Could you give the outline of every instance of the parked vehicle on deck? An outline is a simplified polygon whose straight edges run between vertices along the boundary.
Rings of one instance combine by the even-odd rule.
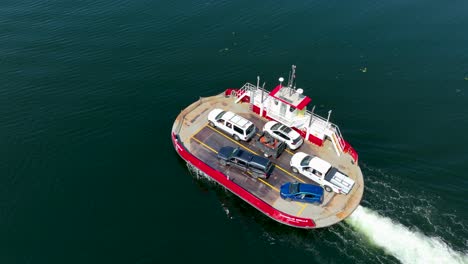
[[[318,157],[307,154],[303,152],[298,152],[293,155],[290,161],[290,165],[293,171],[293,172],[302,174],[320,185],[328,192],[332,191],[337,193],[348,194],[354,186],[354,181],[346,175],[334,167],[332,167],[330,163]]]
[[[286,143],[289,149],[294,150],[298,149],[303,143],[304,141],[303,139],[298,132],[287,126],[276,121],[269,121],[264,125],[263,130],[267,132],[275,138],[282,141]]]
[[[265,157],[269,157],[278,158],[285,149],[287,144],[273,137],[267,132],[263,132],[255,141],[255,145],[262,151]]]
[[[264,157],[253,154],[238,147],[224,146],[218,152],[217,157],[220,164],[224,166],[233,166],[239,168],[244,171],[249,173],[255,178],[259,177],[262,178],[267,178],[271,175],[274,165],[270,160]]]
[[[236,140],[239,141],[239,140],[248,141],[254,136],[257,130],[255,126],[252,122],[241,116],[230,111],[226,111],[220,108],[216,108],[211,111],[208,115],[208,122],[211,127],[216,127],[230,135]]]
[[[305,202],[317,204],[321,204],[323,202],[324,192],[322,187],[316,185],[296,182],[287,182],[280,187],[280,197],[286,200],[292,200],[300,202]]]

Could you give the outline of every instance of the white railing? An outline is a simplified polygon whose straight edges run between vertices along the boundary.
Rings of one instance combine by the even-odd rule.
[[[243,90],[245,91],[249,90],[253,90],[257,89],[257,85],[256,87],[255,85],[248,83],[244,84],[239,90]]]
[[[319,121],[320,124],[315,123],[316,127],[321,127],[321,132],[329,136],[331,139],[336,148],[338,154],[344,150],[345,144],[342,136],[338,126],[330,122],[326,119],[322,117],[307,110],[306,114],[313,119],[312,120],[309,124],[305,125],[310,127],[311,127],[313,123]]]
[[[238,98],[236,99],[235,103],[237,103],[243,99],[244,97],[248,95],[251,99],[251,103],[252,101],[252,96],[251,96],[254,91],[255,91],[256,88],[257,87],[249,83],[247,83],[239,89],[236,94]],[[249,92],[251,93],[248,93]]]
[[[323,117],[316,114],[308,110],[307,109],[303,118],[299,119],[291,120],[274,113],[268,111],[268,116],[269,116],[284,124],[288,126],[298,126],[302,123],[305,128],[309,129],[313,124],[321,130],[320,132],[334,138],[330,138],[335,146],[342,152],[345,146],[344,140],[338,126]],[[269,92],[262,88],[257,86],[250,83],[245,83],[237,92],[237,96],[236,103],[240,101],[245,96],[250,96],[250,105],[255,104],[255,99],[256,91],[260,91],[264,94],[263,99],[259,106],[260,108],[262,103],[269,98]],[[311,121],[308,119],[312,119]]]
[[[310,124],[311,126],[314,122],[318,121],[320,122],[320,126],[322,126],[322,132],[325,133],[325,129],[327,129],[327,120],[324,118],[308,110],[306,110],[306,114],[310,116],[312,120],[311,119]],[[306,125],[309,126],[309,124]]]
[[[344,140],[338,126],[334,124],[331,124],[334,129],[335,129],[335,133],[338,139],[338,141],[340,145],[342,151],[344,150],[345,144]]]

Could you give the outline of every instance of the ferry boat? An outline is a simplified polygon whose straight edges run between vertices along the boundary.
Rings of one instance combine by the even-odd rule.
[[[171,133],[172,142],[177,153],[187,164],[190,169],[216,182],[267,216],[283,224],[299,228],[310,229],[327,227],[346,219],[358,206],[363,196],[364,184],[362,172],[358,164],[358,155],[354,148],[344,139],[338,127],[330,121],[331,110],[325,118],[314,113],[315,106],[311,107],[311,98],[305,95],[303,89],[295,87],[296,66],[292,65],[287,84],[283,84],[284,78],[280,77],[278,85],[270,91],[259,85],[260,81],[259,76],[255,85],[247,82],[240,88],[229,88],[216,95],[201,98],[182,110],[175,120]],[[298,149],[287,148],[279,157],[267,157],[274,165],[274,170],[268,178],[254,177],[247,171],[221,163],[218,158],[218,153],[222,147],[232,147],[259,156],[263,155],[255,143],[255,137],[259,137],[265,124],[270,121],[275,121],[299,133],[304,142]],[[307,177],[305,168],[303,174],[292,166],[292,157],[299,156],[303,158],[306,154],[319,160],[320,167],[331,167],[346,179],[338,180],[353,183],[345,193],[340,193],[340,189],[332,191],[324,182],[318,182],[312,177]],[[252,123],[256,126],[254,138],[244,142],[209,123],[209,115],[214,109],[232,113]],[[289,183],[299,183],[319,185],[326,188],[321,203],[316,204],[288,200],[281,197],[281,187]],[[300,163],[304,166],[305,159],[301,158]]]

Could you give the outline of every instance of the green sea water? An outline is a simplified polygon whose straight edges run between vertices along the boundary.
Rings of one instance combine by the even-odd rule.
[[[108,1],[4,0],[0,7],[0,263],[186,263],[190,262],[217,263],[468,263],[468,139],[468,21],[466,1],[343,1],[172,1],[126,0]],[[331,120],[339,126],[344,137],[357,151],[365,182],[364,196],[360,208],[347,220],[329,228],[316,230],[299,230],[277,223],[214,183],[192,176],[173,148],[170,138],[172,123],[181,110],[202,96],[218,94],[227,88],[239,88],[246,82],[255,83],[258,75],[268,91],[274,88],[280,76],[287,77],[292,64],[296,65],[297,84],[312,100],[316,113],[323,115],[332,110]]]

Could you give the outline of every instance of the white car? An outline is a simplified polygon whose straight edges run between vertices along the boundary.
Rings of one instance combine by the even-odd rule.
[[[216,108],[211,111],[208,115],[208,123],[211,127],[215,127],[220,129],[225,132],[234,137],[235,140],[240,141],[238,140],[248,141],[254,136],[257,130],[254,124],[249,120],[241,116],[230,111],[226,111],[222,109]]]
[[[303,175],[324,187],[327,192],[335,191],[333,192],[347,194],[351,191],[353,187],[355,182],[350,178],[341,172],[326,161],[318,157],[307,154],[303,152],[296,152],[292,157],[290,161],[290,165],[293,171],[293,172],[302,174]]]
[[[263,130],[264,132],[268,132],[271,136],[281,141],[285,142],[289,149],[294,150],[298,149],[303,143],[304,141],[303,139],[298,132],[285,125],[280,123],[276,121],[269,121],[264,125]]]

